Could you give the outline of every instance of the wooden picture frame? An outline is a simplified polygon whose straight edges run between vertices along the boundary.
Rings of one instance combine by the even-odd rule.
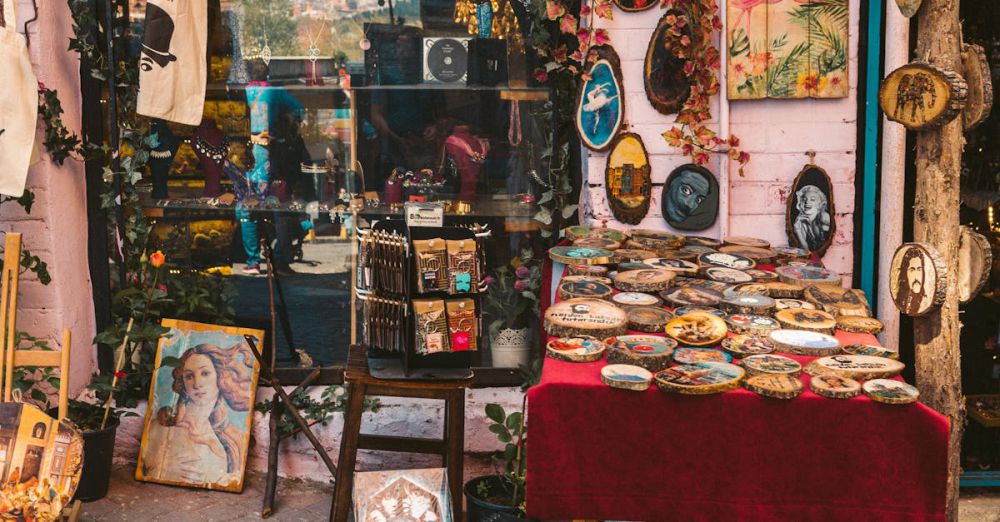
[[[652,106],[661,114],[668,115],[677,113],[690,95],[691,85],[683,70],[686,60],[667,53],[664,44],[667,37],[666,33],[671,27],[667,20],[668,16],[688,16],[687,12],[677,9],[669,9],[662,16],[653,32],[648,45],[644,63],[643,80],[647,98]],[[689,38],[695,38],[688,24],[682,31]]]
[[[608,203],[615,219],[623,223],[636,225],[645,217],[650,207],[652,191],[651,167],[648,154],[641,137],[637,134],[628,132],[618,134],[611,146],[607,156],[605,174],[605,186]]]
[[[575,114],[575,125],[577,133],[584,146],[595,151],[605,151],[611,146],[625,124],[625,92],[620,59],[617,53],[611,45],[603,45],[590,48],[596,55],[596,59],[586,67],[591,79],[581,83],[577,96]],[[612,84],[613,92],[607,92],[608,82]],[[602,122],[602,113],[606,119]],[[607,121],[612,122],[609,128]]]
[[[965,80],[956,72],[940,68],[925,62],[916,61],[898,68],[888,75],[882,82],[879,92],[879,104],[888,119],[899,123],[910,130],[920,130],[940,127],[954,119],[965,108],[968,89]]]
[[[710,228],[717,220],[719,208],[719,196],[720,190],[718,181],[714,174],[706,168],[695,164],[686,164],[673,169],[664,184],[661,199],[661,212],[664,219],[675,229],[687,231],[700,231]]]
[[[794,180],[788,197],[786,213],[786,232],[790,246],[803,248],[822,257],[831,245],[836,232],[836,211],[832,181],[826,171],[818,165],[810,163],[804,166]]]
[[[135,476],[135,480],[240,493],[243,489],[259,366],[243,336],[255,336],[259,347],[264,343],[264,331],[163,318],[161,324],[171,330],[161,337],[158,344]],[[198,428],[208,426],[208,439]]]

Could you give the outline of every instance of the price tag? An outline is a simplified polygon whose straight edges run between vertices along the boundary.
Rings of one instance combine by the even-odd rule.
[[[442,227],[444,219],[444,209],[442,205],[438,203],[406,203],[404,207],[405,219],[408,227]]]

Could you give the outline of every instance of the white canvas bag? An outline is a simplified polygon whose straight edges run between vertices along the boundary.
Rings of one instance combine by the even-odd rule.
[[[0,28],[0,78],[4,79],[4,92],[0,99],[0,194],[16,197],[23,195],[29,165],[31,160],[36,131],[38,104],[38,83],[32,69],[25,39],[16,29],[14,0],[3,0],[3,17],[6,25]]]
[[[194,126],[201,122],[204,103],[207,77],[207,0],[150,0],[147,5],[139,68],[140,88],[137,103],[137,112],[142,115]]]

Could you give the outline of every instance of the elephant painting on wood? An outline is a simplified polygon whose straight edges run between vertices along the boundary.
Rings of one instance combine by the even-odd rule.
[[[919,130],[941,126],[955,118],[965,106],[968,93],[967,83],[957,73],[922,62],[913,62],[897,69],[888,75],[882,83],[879,94],[879,103],[887,118],[900,123],[910,130]]]

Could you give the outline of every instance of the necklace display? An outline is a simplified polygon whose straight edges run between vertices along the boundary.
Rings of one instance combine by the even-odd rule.
[[[228,153],[228,140],[224,138],[222,143],[216,146],[209,143],[203,137],[196,135],[192,140],[191,144],[196,151],[200,154],[207,157],[217,164],[222,164]]]

